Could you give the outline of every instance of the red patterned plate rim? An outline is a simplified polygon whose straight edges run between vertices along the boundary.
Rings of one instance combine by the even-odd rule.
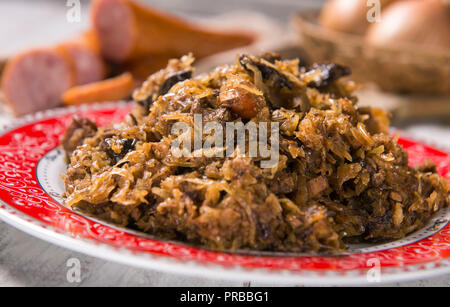
[[[394,281],[450,272],[450,224],[439,232],[420,241],[404,246],[380,251],[339,256],[270,256],[234,254],[207,250],[182,244],[146,238],[105,225],[73,212],[62,206],[42,189],[36,177],[36,169],[39,162],[44,155],[58,146],[61,136],[74,113],[89,117],[101,125],[119,121],[129,112],[131,105],[123,102],[108,104],[76,107],[46,111],[19,119],[13,127],[4,127],[0,140],[0,218],[29,233],[56,244],[95,256],[141,267],[188,274],[235,279],[255,278],[274,282],[301,281],[310,284],[324,284],[328,282],[360,283],[366,280],[365,274],[374,267],[374,263],[381,268],[385,281]],[[400,138],[399,143],[409,152],[412,165],[419,163],[426,158],[431,158],[438,166],[440,174],[450,179],[450,155],[444,152],[409,139]]]

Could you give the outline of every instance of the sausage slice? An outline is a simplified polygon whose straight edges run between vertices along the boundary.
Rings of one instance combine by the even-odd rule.
[[[73,76],[70,65],[62,55],[54,49],[34,49],[36,50],[27,51],[17,55],[8,62],[3,73],[1,86],[5,101],[7,104],[16,115],[20,115],[59,106],[62,94],[73,85]]]

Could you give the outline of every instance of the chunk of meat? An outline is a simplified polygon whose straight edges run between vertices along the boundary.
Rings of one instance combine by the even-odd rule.
[[[321,195],[329,186],[327,178],[324,176],[320,176],[313,179],[309,180],[307,184],[308,192],[310,198],[314,198]]]
[[[69,156],[79,145],[81,145],[86,138],[94,136],[97,131],[97,125],[93,122],[85,118],[81,118],[74,116],[71,123],[67,129],[64,135],[61,143],[63,148]]]
[[[248,120],[256,116],[265,105],[264,95],[252,84],[249,82],[236,76],[227,80],[220,90],[219,99],[222,106],[230,107],[232,111],[244,120]]]

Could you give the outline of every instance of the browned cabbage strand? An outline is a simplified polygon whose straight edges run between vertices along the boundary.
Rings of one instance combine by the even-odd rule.
[[[303,68],[297,60],[281,60],[276,54],[264,54],[259,57],[248,55],[239,56],[235,65],[221,66],[210,73],[193,77],[192,56],[170,61],[167,68],[151,76],[133,96],[138,105],[122,123],[99,128],[85,119],[75,119],[63,141],[70,160],[65,176],[66,203],[96,217],[162,237],[222,250],[261,250],[293,252],[332,252],[345,250],[345,242],[377,241],[400,238],[422,227],[432,214],[449,204],[448,181],[436,175],[436,168],[430,161],[416,170],[408,166],[408,156],[388,134],[389,114],[381,110],[356,106],[356,98],[351,95],[356,86],[339,78],[349,74],[349,70],[334,63]],[[171,134],[172,125],[180,121],[193,125],[193,114],[201,114],[204,122],[280,122],[280,162],[271,169],[260,168],[260,158],[234,156],[223,158],[177,158],[172,155],[169,144],[178,136]]]

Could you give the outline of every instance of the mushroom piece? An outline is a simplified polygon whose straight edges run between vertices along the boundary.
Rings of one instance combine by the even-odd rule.
[[[313,87],[318,89],[322,89],[330,85],[334,82],[340,78],[347,76],[351,74],[351,69],[347,67],[332,63],[327,64],[314,64],[304,75],[317,75],[314,80],[308,83],[308,87]]]
[[[243,69],[253,76],[256,87],[264,93],[270,105],[274,108],[288,108],[295,107],[298,103],[292,100],[296,97],[301,97],[306,90],[306,86],[293,74],[283,72],[274,64],[262,58],[248,55],[242,55],[239,59],[239,63]]]

